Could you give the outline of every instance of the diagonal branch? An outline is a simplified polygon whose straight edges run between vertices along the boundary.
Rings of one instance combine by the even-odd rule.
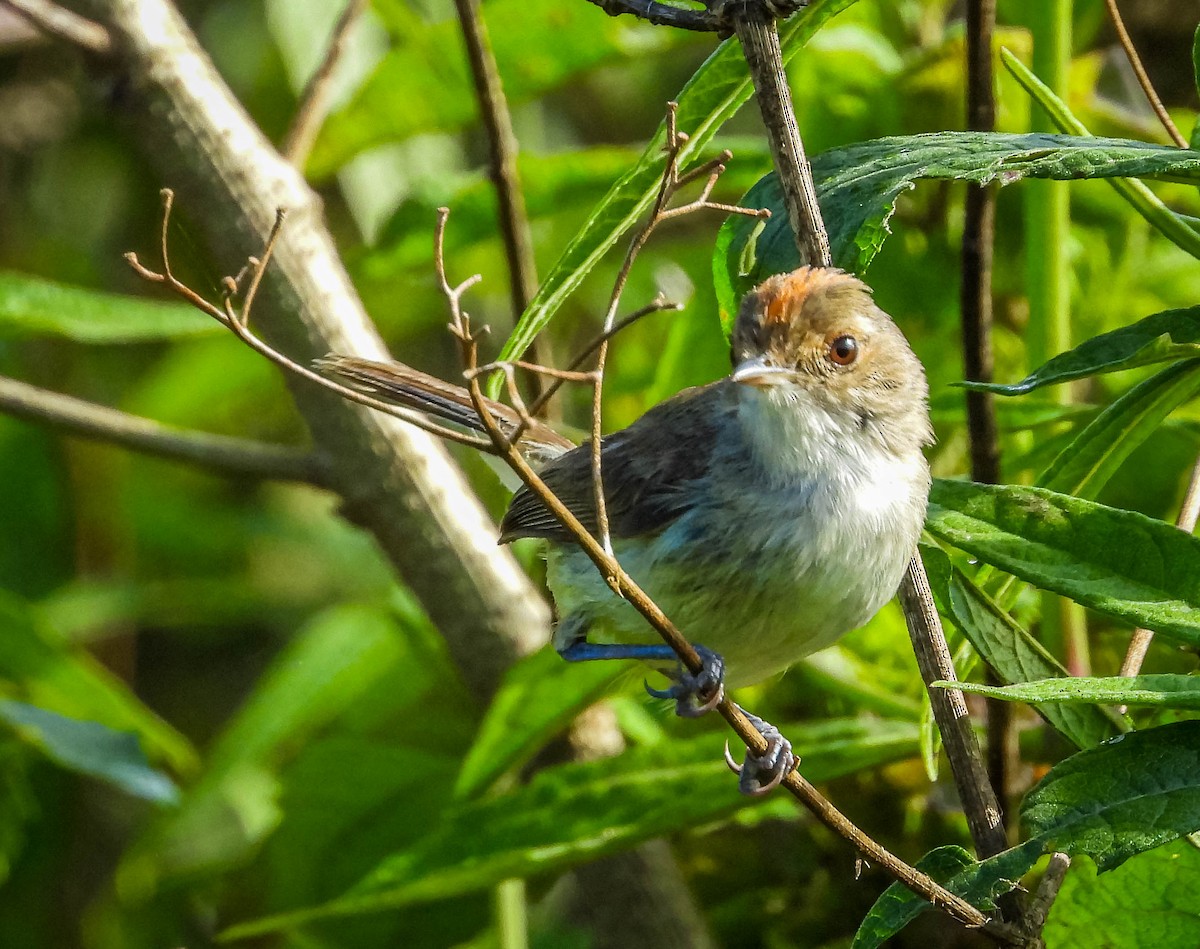
[[[1104,0],[1115,31],[1132,69],[1151,107],[1174,143],[1181,148],[1188,148],[1188,143],[1169,115],[1146,71],[1140,57],[1126,28],[1116,0]]]
[[[7,6],[40,30],[99,56],[109,56],[112,51],[112,40],[108,31],[101,25],[85,18],[49,0],[0,0],[0,4]]]

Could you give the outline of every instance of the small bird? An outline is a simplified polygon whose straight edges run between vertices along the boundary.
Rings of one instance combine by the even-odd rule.
[[[698,675],[676,671],[673,688],[652,694],[676,699],[679,714],[698,714],[717,704],[724,690],[764,680],[868,621],[894,594],[915,548],[925,515],[931,475],[922,448],[932,443],[924,369],[893,320],[876,305],[866,284],[838,269],[806,267],[767,279],[744,297],[732,332],[732,373],[720,381],[681,392],[602,441],[602,476],[614,552],[623,567],[697,646],[705,665]],[[622,658],[662,662],[676,658],[627,602],[618,597],[537,496],[521,487],[502,520],[500,543],[527,537],[547,540],[547,580],[559,614],[554,646],[569,661]],[[319,361],[320,369],[383,398],[477,430],[482,427],[465,390],[402,366],[334,356]],[[591,531],[596,530],[590,445],[578,446],[537,422],[518,441],[546,484]],[[769,743],[768,753],[743,765],[741,788],[755,794],[777,784],[796,765],[789,746],[772,725],[750,716]],[[502,427],[515,432],[520,416],[498,402],[492,407]]]

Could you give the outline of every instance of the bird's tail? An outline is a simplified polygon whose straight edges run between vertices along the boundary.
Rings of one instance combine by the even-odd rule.
[[[335,377],[356,389],[375,396],[384,401],[419,411],[475,432],[486,431],[466,389],[397,362],[380,362],[335,354],[314,361],[314,367],[326,375]],[[557,455],[573,447],[573,442],[537,420],[528,425],[518,441],[518,446],[526,454],[543,457]],[[519,412],[506,405],[486,398],[484,403],[506,437],[517,431],[521,420]]]

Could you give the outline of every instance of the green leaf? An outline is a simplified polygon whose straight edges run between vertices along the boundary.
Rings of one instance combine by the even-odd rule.
[[[636,165],[623,176],[602,199],[546,277],[498,356],[502,360],[518,358],[588,273],[650,207],[658,190],[664,165],[663,147],[666,139],[665,122],[659,126]],[[681,170],[689,166],[718,130],[751,96],[752,86],[739,44],[733,39],[723,42],[690,79],[678,97],[677,127],[691,136],[678,155]],[[780,26],[780,40],[786,62],[828,21],[857,0],[818,0]],[[490,394],[497,395],[503,380],[496,375],[489,383]]]
[[[70,771],[101,779],[137,797],[160,803],[175,803],[178,799],[178,789],[169,777],[149,764],[135,735],[113,730],[99,723],[69,718],[31,705],[0,699],[0,717],[28,744],[38,749],[51,760]]]
[[[135,734],[153,761],[167,764],[177,772],[188,774],[196,769],[198,761],[196,752],[187,740],[137,699],[125,685],[87,654],[56,642],[52,633],[37,622],[31,609],[14,597],[0,592],[0,680],[10,684],[9,695],[57,715],[94,722],[118,732]]]
[[[1177,408],[1191,399],[1200,391],[1200,359],[1183,362],[1167,368],[1126,393],[1110,405],[1072,440],[1037,479],[1038,486],[1084,498],[1094,499],[1113,474],[1135,449],[1154,433],[1160,423]]]
[[[888,226],[898,196],[923,179],[965,180],[980,185],[996,181],[1005,185],[1026,177],[1062,180],[1122,177],[1166,177],[1200,182],[1200,152],[1129,140],[1032,133],[944,132],[884,138],[833,149],[816,156],[811,162],[819,201],[827,225],[834,264],[852,273],[863,274],[891,231]],[[771,274],[789,271],[801,264],[788,225],[776,176],[771,172],[753,187],[740,203],[746,207],[766,207],[774,212],[763,228],[755,219],[738,216],[727,218],[718,237],[713,263],[722,310],[734,305],[747,290]]]
[[[1000,678],[1005,683],[1020,683],[1033,680],[1067,676],[1067,672],[1050,653],[967,577],[955,568],[943,550],[923,543],[920,550],[939,610],[948,616]],[[1102,709],[1051,705],[1036,705],[1037,710],[1051,725],[1079,748],[1092,747],[1125,730]]]
[[[186,305],[162,302],[74,287],[10,271],[0,271],[0,338],[7,336],[49,335],[88,344],[115,344],[166,340],[222,333],[220,325]]]
[[[461,28],[454,17],[433,25],[398,23],[404,33],[399,44],[386,54],[348,103],[329,116],[318,137],[306,170],[314,179],[324,180],[357,154],[382,144],[404,140],[416,134],[457,129],[477,120],[477,104],[462,48]],[[482,11],[491,26],[490,38],[508,103],[512,106],[545,94],[583,72],[621,59],[646,56],[699,39],[641,25],[631,18],[606,16],[587,4],[564,4],[555,0],[492,0]]]
[[[553,648],[547,647],[521,660],[509,669],[482,722],[476,739],[467,753],[455,784],[454,795],[459,798],[470,798],[482,792],[501,775],[531,758],[578,713],[601,697],[613,682],[628,671],[615,663],[565,663]]]
[[[1143,218],[1179,247],[1195,257],[1200,257],[1200,234],[1187,222],[1164,205],[1144,183],[1134,180],[1114,180],[1109,183]],[[1064,102],[1009,50],[1002,47],[1000,53],[1002,62],[1018,82],[1044,109],[1061,131],[1082,137],[1091,137],[1088,129],[1071,112]]]
[[[1056,898],[1043,933],[1047,949],[1193,949],[1200,944],[1200,850],[1185,841],[1178,841],[1135,857],[1109,873],[1098,875],[1096,866],[1088,860],[1075,860]]]
[[[739,794],[719,754],[720,738],[713,734],[629,751],[616,758],[552,768],[538,773],[528,785],[498,796],[449,806],[443,821],[410,848],[391,856],[341,898],[325,904],[235,926],[223,935],[228,940],[292,927],[317,918],[368,913],[479,890],[507,878],[549,873],[635,845],[643,840],[717,820],[756,804]],[[809,723],[795,730],[807,777],[816,782],[913,755],[916,749],[916,728],[908,723],[853,720]],[[779,797],[766,806],[791,814],[795,805]]]
[[[1032,867],[1042,852],[1039,841],[1030,841],[981,862],[976,861],[966,850],[956,846],[939,847],[926,855],[915,865],[952,892],[986,912],[992,909],[997,898],[1015,887],[1020,878]],[[900,883],[892,883],[874,904],[855,935],[851,949],[877,949],[924,911],[932,908],[931,904]]]
[[[1035,680],[1001,687],[962,682],[936,684],[1008,701],[1057,703],[1147,706],[1183,709],[1200,709],[1200,677],[1180,674],[1154,674],[1129,677],[1071,677]]]
[[[1031,837],[1043,840],[1045,849],[1091,856],[1101,871],[1114,868],[1132,856],[1200,830],[1200,722],[1191,719],[1122,735],[1096,748],[1082,751],[1057,764],[1027,795],[1021,806],[1022,819]]]
[[[1051,359],[1018,383],[1008,384],[968,382],[961,383],[964,387],[1009,396],[1021,395],[1045,386],[1056,385],[1082,378],[1163,362],[1200,356],[1200,306],[1157,313],[1130,325],[1090,338],[1078,346]]]
[[[938,538],[1038,587],[1063,595],[1099,612],[1190,645],[1200,645],[1200,541],[1159,520],[1039,488],[985,485],[938,479],[932,489],[926,528]]]

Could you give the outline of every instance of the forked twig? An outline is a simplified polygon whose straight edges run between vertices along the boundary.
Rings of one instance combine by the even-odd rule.
[[[168,241],[169,224],[175,194],[169,189],[162,189],[163,209],[160,234],[161,273],[142,265],[135,252],[128,252],[124,257],[138,275],[149,282],[161,284],[197,309],[216,320],[230,330],[249,347],[285,370],[336,393],[341,397],[377,410],[410,423],[434,435],[487,452],[492,452],[491,442],[432,422],[419,412],[385,402],[325,377],[279,352],[252,332],[248,325],[254,300],[277,240],[286,214],[280,209],[260,256],[249,258],[247,266],[235,277],[227,277],[222,281],[225,291],[220,306],[208,300],[177,278],[171,268]],[[247,279],[248,283],[240,308],[234,306],[234,297]]]

